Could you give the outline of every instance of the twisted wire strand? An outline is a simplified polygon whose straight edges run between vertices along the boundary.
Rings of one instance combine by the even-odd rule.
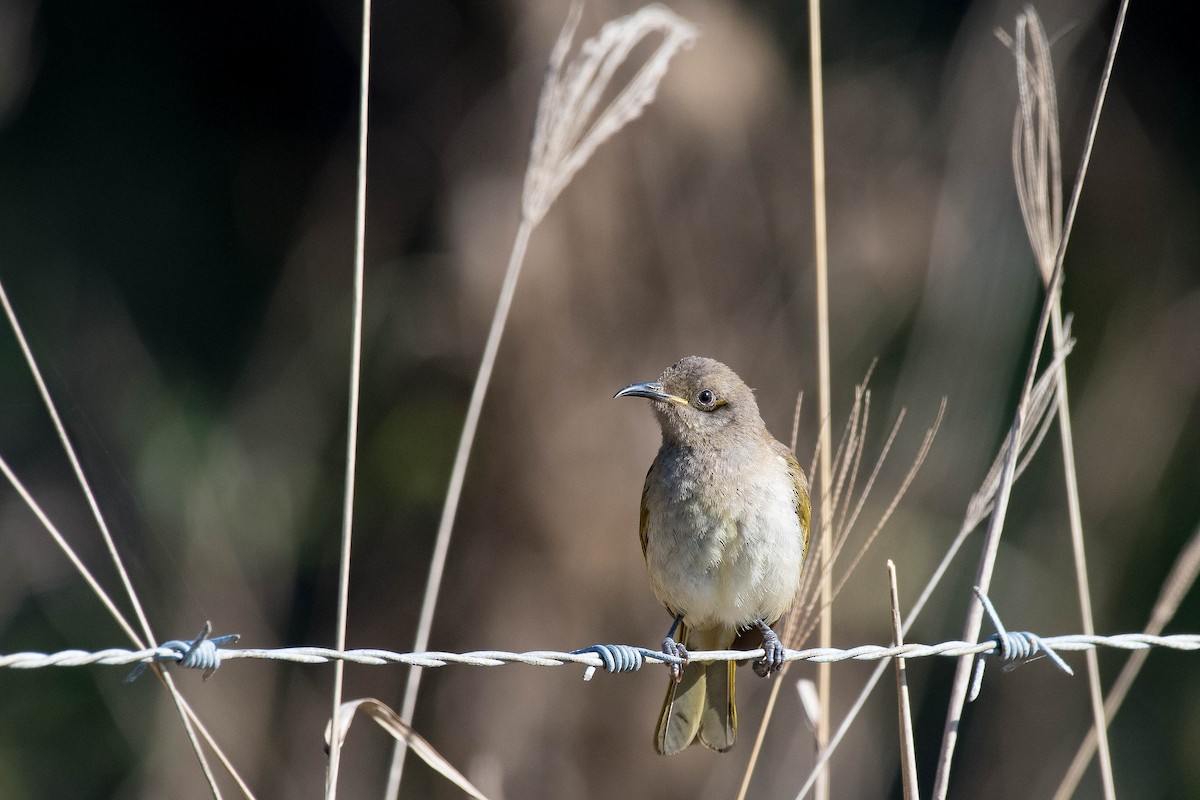
[[[437,668],[451,664],[493,667],[512,663],[548,667],[570,665],[624,672],[638,661],[661,664],[673,663],[672,657],[651,649],[624,645],[598,645],[570,652],[547,650],[520,652],[494,650],[459,653],[435,651],[416,653],[403,653],[379,649],[354,649],[342,651],[321,647],[306,647],[225,649],[214,647],[195,666],[208,671],[227,661],[243,659],[269,660],[306,664],[323,664],[335,661],[372,666],[403,664]],[[976,643],[949,641],[933,644],[906,644],[898,646],[863,645],[851,648],[813,648],[785,651],[785,660],[814,662],[869,661],[902,657],[908,659],[937,656],[948,657],[991,654],[1001,655],[1003,645],[995,636]],[[54,653],[24,652],[0,655],[0,668],[23,669],[101,665],[126,666],[154,661],[181,664],[187,657],[187,649],[163,646],[138,650],[114,648],[97,651],[67,650]],[[1107,636],[1075,634],[1037,638],[1044,652],[1047,647],[1062,653],[1105,647],[1123,650],[1140,650],[1156,647],[1185,651],[1200,650],[1200,634],[1154,635],[1132,633]],[[691,662],[748,661],[763,657],[763,649],[694,651],[689,656]],[[189,646],[194,643],[173,642],[168,644]]]

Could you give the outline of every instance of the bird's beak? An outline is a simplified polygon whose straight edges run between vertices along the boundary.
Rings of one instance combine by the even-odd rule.
[[[662,384],[658,382],[633,383],[614,394],[614,398],[627,397],[640,397],[658,401],[673,402],[688,405],[687,400],[666,392]]]

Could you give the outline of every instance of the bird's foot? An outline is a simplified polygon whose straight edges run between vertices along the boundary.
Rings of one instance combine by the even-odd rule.
[[[680,660],[670,664],[671,674],[673,680],[678,684],[682,679],[684,667],[687,665],[689,658],[688,650],[682,642],[676,642],[670,635],[663,639],[662,652],[666,655]]]
[[[765,622],[759,621],[756,625],[762,633],[764,656],[760,659],[753,662],[753,668],[756,674],[767,679],[784,667],[784,647],[778,636]]]

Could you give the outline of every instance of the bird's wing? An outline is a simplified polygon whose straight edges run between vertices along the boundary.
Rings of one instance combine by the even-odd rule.
[[[795,485],[795,497],[797,514],[799,518],[803,540],[803,557],[807,557],[810,535],[811,503],[808,488],[808,481],[803,471],[791,450],[776,440],[775,445],[777,449],[785,459],[792,479]]]
[[[640,510],[639,533],[642,552],[645,560],[647,557],[648,533],[648,520],[649,516],[648,503],[648,495],[651,479],[655,471],[657,464],[657,458],[651,465],[648,471],[644,485],[640,505]]]

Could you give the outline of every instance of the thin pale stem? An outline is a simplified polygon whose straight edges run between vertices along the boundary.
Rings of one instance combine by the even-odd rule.
[[[871,395],[868,391],[864,396],[861,415],[857,425],[857,430],[855,435],[856,445],[853,451],[853,458],[847,458],[838,478],[839,493],[844,495],[841,499],[841,508],[834,530],[834,538],[844,541],[853,526],[853,518],[848,526],[846,520],[853,499],[868,427]],[[860,495],[858,509],[869,492],[869,487]],[[833,561],[837,559],[840,549],[835,547]],[[880,459],[886,458],[886,446],[884,453]],[[904,414],[903,409],[899,415],[901,419]],[[840,503],[834,502],[835,508]],[[881,461],[877,459],[877,467]]]
[[[796,594],[795,607],[801,607],[800,611],[793,610],[788,616],[786,641],[796,642],[796,632],[804,625],[808,625],[800,639],[805,640],[821,617],[811,615],[820,598],[819,577],[811,565],[826,565],[825,569],[831,569],[839,550],[839,531],[834,530],[828,540],[819,534],[812,537],[816,542],[806,556],[806,562]],[[832,458],[832,465],[844,465],[834,468],[842,475],[833,481],[832,491],[826,499],[830,508],[838,506],[840,496],[844,489],[846,468],[853,452],[860,451],[862,445],[859,440],[860,420],[865,413],[864,407],[869,394],[866,389],[874,367],[873,361],[863,382],[856,388],[855,399],[836,452]],[[815,475],[822,451],[822,437],[818,436],[818,440],[808,474]],[[833,557],[826,557],[825,544],[833,545]],[[825,522],[815,514],[811,523],[820,526]]]
[[[790,445],[791,449],[794,455],[797,447],[800,419],[803,400],[803,391],[800,391],[797,396],[794,411],[793,421],[791,434]]]
[[[216,744],[215,739],[186,699],[180,694],[179,696],[183,711],[200,736],[212,749],[217,758],[247,800],[255,800],[255,796],[245,781],[240,775],[224,752]],[[154,664],[152,668],[160,681],[167,685],[169,689],[174,690],[174,683],[172,678],[163,665]],[[220,798],[220,792],[214,789],[214,796]]]
[[[772,687],[762,721],[758,728],[747,765],[744,771],[736,800],[745,800],[765,739],[765,735],[774,711],[780,689],[784,683],[783,677],[791,663],[786,662]],[[792,642],[795,637],[795,632],[799,625],[799,620],[808,614],[810,609],[806,609],[803,613],[792,612],[786,625],[784,638],[785,642]],[[797,434],[801,395],[797,400],[796,413],[793,428],[792,446],[794,451]],[[803,597],[807,583],[803,580],[797,594]],[[818,560],[823,563],[827,560],[822,557]],[[814,554],[809,554],[809,560],[813,559]],[[816,549],[821,549],[820,543]],[[807,637],[808,631],[803,636]]]
[[[967,538],[990,510],[991,503],[987,498],[993,496],[995,491],[993,473],[1000,471],[995,464],[986,477],[980,489],[968,504],[967,513],[958,533],[903,622],[902,632],[906,635],[922,612]],[[837,749],[886,670],[887,662],[879,662],[831,738],[828,748],[819,754],[815,765],[797,795],[795,800],[803,800],[812,789],[823,767]],[[1016,471],[1018,478],[1041,442],[1046,423],[1046,405],[1035,403],[1031,410],[1038,434],[1021,442],[1025,454]],[[1044,375],[1039,381],[1035,398],[1044,390],[1049,375]],[[1067,353],[1060,351],[1048,369],[1055,369]],[[997,456],[1003,458],[1003,449]]]
[[[906,413],[903,409],[899,414],[887,441],[877,460],[871,476],[863,493],[859,500],[849,524],[840,526],[833,536],[834,549],[830,559],[821,559],[821,564],[828,563],[830,571],[841,554],[846,544],[859,512],[885,460]],[[820,597],[819,591],[812,593],[799,616],[797,627],[804,626],[799,636],[799,641],[806,641],[819,620],[819,616],[813,617],[813,611]],[[862,443],[865,436],[865,428],[860,430],[852,436],[851,447],[845,451],[844,460],[835,458],[835,463],[849,461],[853,455],[856,460],[861,454]],[[832,591],[830,602],[834,600],[870,543],[870,539],[859,552],[852,564]],[[838,483],[839,492],[846,479],[846,470],[842,468]],[[802,584],[802,591],[811,588],[806,584]],[[876,533],[881,529],[881,525],[875,528]],[[851,498],[847,495],[847,504]],[[886,523],[886,514],[882,521]]]
[[[974,582],[985,595],[989,589],[1016,470],[1018,444],[1022,435],[1032,383],[1028,378],[1036,364],[1046,332],[1048,314],[1043,313],[1027,379],[1017,410],[1015,419],[1006,440],[1004,461],[1000,481]],[[950,769],[958,735],[962,712],[967,695],[973,658],[960,658],[957,665],[949,703],[933,796],[939,800],[944,800],[947,794]],[[968,642],[977,642],[983,614],[982,604],[977,599],[970,601],[961,639]]]
[[[901,760],[904,796],[905,800],[919,800],[919,791],[917,781],[915,747],[912,717],[904,658],[895,658],[894,662],[896,674],[899,729],[901,749]],[[896,571],[894,563],[890,558],[886,564],[889,583],[891,610],[891,618],[893,629],[893,645],[898,646],[903,645],[903,633],[900,614]]]
[[[1083,633],[1090,636],[1095,632],[1091,602],[1075,461],[1065,365],[1056,370],[1058,415],[1074,563]],[[1095,730],[1099,730],[1098,751],[1101,774],[1106,800],[1115,800],[1116,793],[1110,754],[1097,652],[1089,649],[1085,654],[1087,668],[1089,692]],[[1060,303],[1055,303],[1052,312],[1052,332],[1056,348],[1061,348],[1064,338]]]
[[[882,661],[877,664],[870,677],[831,739],[828,748],[820,753],[811,773],[797,795],[796,800],[803,800],[812,789],[824,766],[840,744],[870,695],[886,670],[888,662]],[[923,589],[918,599],[905,619],[901,631],[904,636],[919,616],[949,567],[969,535],[976,528],[974,524],[964,523],[939,565]]]
[[[1065,253],[1073,227],[1079,201],[1093,150],[1099,122],[1121,38],[1130,0],[1122,0],[1117,16],[1109,48],[1107,53],[1097,94],[1086,135],[1079,173],[1073,187],[1056,256],[1054,275],[1049,282],[1050,294],[1056,294],[1061,283]]]
[[[751,753],[744,771],[736,800],[745,800],[762,748],[780,690],[784,682],[782,679],[791,663],[786,661],[772,688],[762,720],[758,727]],[[796,595],[797,606],[808,596],[813,574],[810,564],[823,564],[828,561],[823,554],[825,541],[820,540],[806,556],[806,563]],[[793,608],[788,617],[784,632],[784,641],[792,646],[799,646],[796,633],[812,611],[811,602],[802,609]],[[856,401],[839,446],[839,452],[844,452],[843,448],[852,446],[853,431],[866,381],[856,394]],[[823,417],[818,440],[808,474],[812,475],[822,452],[826,452],[823,444],[829,437],[829,417]],[[798,397],[792,437],[793,451],[797,439],[800,397]],[[811,631],[811,627],[804,634],[805,639]]]
[[[831,458],[831,476],[829,498],[830,509],[836,508],[839,504],[844,485],[842,478],[847,471],[851,455],[857,446],[857,435],[865,394],[859,386],[847,421],[837,447]],[[831,528],[835,537],[837,528]],[[832,516],[829,525],[834,526]],[[822,520],[820,524],[824,525],[826,521]]]
[[[143,649],[147,646],[110,597],[3,458],[0,458],[0,470],[88,585],[137,649]],[[176,709],[214,797],[221,798],[218,785],[201,747],[196,728],[200,729],[201,735],[248,797],[252,797],[245,784],[225,755],[191,709],[161,665],[155,663],[150,667],[172,696]]]
[[[336,646],[338,650],[345,650],[348,622],[348,601],[354,508],[360,394],[365,254],[367,159],[371,30],[371,0],[363,0],[360,64],[359,126],[355,229],[353,304],[346,459],[339,571]],[[330,746],[325,796],[330,800],[336,797],[341,748],[340,737],[333,737]],[[331,728],[338,731],[342,702],[344,662],[335,664],[332,694]]]
[[[783,678],[791,662],[786,662],[776,677],[770,692],[764,713],[764,721],[759,727],[752,747],[747,767],[744,771],[736,800],[745,800],[748,794],[750,782],[754,773],[754,768],[759,758],[769,721],[772,717],[780,690],[784,683]]]
[[[145,643],[97,580],[12,470],[7,461],[0,457],[0,470],[37,518],[114,619],[137,648],[141,649],[145,647]]]
[[[453,467],[434,548],[413,651],[423,653],[427,648],[453,527],[464,482],[467,465],[488,388],[525,254],[534,225],[525,217],[518,229],[501,291],[470,400]],[[423,669],[414,666],[409,673],[400,715],[406,724],[411,724],[419,690]],[[394,750],[386,797],[397,797],[407,748],[403,742],[398,742]]]
[[[1089,124],[1079,173],[1073,186],[1062,235],[1057,251],[1054,270],[1049,281],[1015,420],[1009,435],[1005,462],[977,575],[976,584],[982,592],[987,593],[1009,499],[1017,460],[1016,452],[1025,420],[1026,408],[1036,372],[1038,358],[1043,346],[1052,310],[1057,303],[1061,287],[1065,255],[1094,144],[1096,134],[1128,6],[1128,0],[1122,0]],[[953,684],[933,795],[938,800],[944,800],[948,792],[950,770],[969,681],[971,664],[970,659],[960,659]],[[964,641],[976,641],[983,613],[982,605],[974,599],[969,606],[963,637]]]
[[[904,496],[926,459],[944,415],[946,403],[944,397],[933,425],[927,431],[920,447],[903,481],[873,529],[859,549],[833,591],[833,599],[837,597],[877,537],[882,531]],[[870,491],[904,416],[903,409],[864,491],[864,495]],[[849,531],[840,532],[834,555],[835,560],[839,556],[847,541]],[[800,635],[799,640],[804,641],[812,631],[814,623],[810,622]]]
[[[943,398],[933,425],[927,430],[917,454],[897,491],[847,569],[834,591],[835,598],[840,592],[869,549],[888,522],[922,467],[939,429],[945,413],[947,399]],[[903,409],[885,446],[885,450],[864,491],[864,497],[872,488],[883,460],[891,446],[903,418]],[[855,519],[859,516],[856,509]]]
[[[836,534],[837,542],[833,556],[835,562],[840,558],[861,513],[867,499],[870,495],[880,471],[888,456],[907,413],[903,407],[898,414],[896,419],[861,494],[858,498],[848,523],[843,523]],[[837,596],[874,540],[874,536],[880,531],[894,509],[899,497],[897,495],[871,534],[863,544],[848,568],[835,586],[833,592],[833,599]],[[915,472],[920,466],[923,456],[919,456],[909,473],[909,480],[915,476]],[[865,427],[863,428],[859,452],[865,439]],[[847,508],[851,498],[847,496]]]
[[[79,460],[21,327],[2,284],[0,284],[0,301],[18,342],[44,404],[50,416],[57,434],[99,529],[106,547],[137,617],[145,638],[152,642],[156,641],[147,618],[118,552],[97,500],[83,471]]]
[[[0,301],[61,443],[99,529],[106,548],[115,567],[147,641],[156,643],[150,624],[115,545],[113,538],[53,400],[2,283],[0,283]],[[191,722],[185,710],[185,700],[171,681],[163,680],[182,722],[189,740],[214,797],[221,796],[211,768]],[[143,647],[142,641],[112,601],[69,548],[61,536],[56,535],[55,539],[119,623],[137,647]],[[228,762],[215,740],[209,739],[209,745],[219,754],[222,761]],[[21,492],[32,509],[37,507],[22,487]],[[49,531],[53,529],[39,510],[38,514]],[[5,465],[4,470],[15,486],[15,478]],[[155,669],[162,678],[161,670]],[[232,772],[239,782],[236,772]]]
[[[820,0],[809,0],[810,88],[812,115],[812,130],[814,225],[818,347],[818,380],[819,414],[823,420],[831,417],[827,228],[826,209],[824,124],[823,119],[823,89],[820,14]],[[830,570],[832,549],[832,507],[829,483],[832,479],[831,450],[828,426],[822,429],[823,443],[820,466],[820,478],[822,555],[820,588],[822,604],[819,640],[822,648],[832,645],[832,586]],[[823,751],[829,742],[831,687],[831,671],[829,663],[818,666],[818,693],[821,708],[817,726],[817,747]],[[817,789],[818,800],[828,800],[830,790],[828,772],[823,771]]]
[[[1013,160],[1017,194],[1028,234],[1043,280],[1048,280],[1053,268],[1061,227],[1061,162],[1056,92],[1049,43],[1043,26],[1035,10],[1031,7],[1017,18],[1015,39],[1010,42],[1017,66],[1019,104],[1013,141]],[[1073,441],[1065,367],[1054,371],[1071,538],[1083,631],[1089,635],[1094,632]],[[1116,800],[1105,724],[1097,654],[1090,650],[1086,656],[1089,693],[1094,723],[1104,735],[1100,747],[1100,762],[1106,800]],[[1051,328],[1056,351],[1063,349],[1065,338],[1060,299],[1052,309]],[[1026,54],[1026,42],[1032,49],[1032,60]]]

